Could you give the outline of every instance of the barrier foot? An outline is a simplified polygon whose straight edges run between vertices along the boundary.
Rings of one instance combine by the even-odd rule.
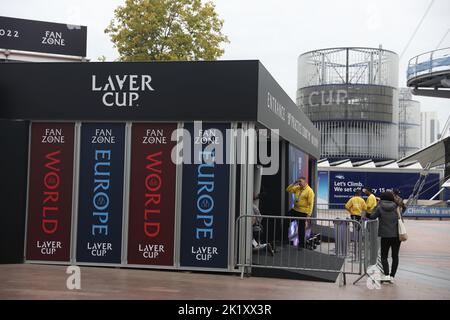
[[[340,273],[339,277],[338,278],[338,285],[339,287],[346,286],[346,274],[344,273]]]
[[[355,284],[357,283],[365,277],[367,276],[369,278],[373,280],[375,280],[371,275],[366,272],[365,273],[361,275],[358,279],[353,282],[353,285],[357,285]]]

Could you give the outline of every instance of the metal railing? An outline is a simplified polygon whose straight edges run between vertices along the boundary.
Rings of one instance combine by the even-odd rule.
[[[444,48],[442,49],[435,50],[418,55],[409,60],[407,72],[407,80],[418,76],[422,76],[428,74],[450,70],[450,48]]]
[[[250,274],[253,268],[301,271],[307,274],[322,273],[322,274],[333,273],[343,275],[343,281],[346,285],[346,275],[361,275],[360,279],[366,274],[369,267],[377,263],[378,252],[377,221],[357,221],[349,218],[349,213],[345,214],[341,208],[318,208],[316,217],[303,217],[266,215],[244,215],[239,217],[236,222],[235,243],[235,266],[240,268],[242,278],[246,274]],[[304,243],[298,240],[298,224],[306,223]]]
[[[339,219],[345,219],[350,217],[350,216],[349,212],[345,209],[345,204],[332,203],[322,204],[324,203],[319,203],[315,206],[317,207],[316,212],[316,217],[318,218],[335,219],[341,218]]]
[[[344,208],[344,204],[318,204],[315,217],[303,217],[268,215],[244,215],[237,218],[235,226],[235,266],[240,269],[242,278],[246,274],[251,274],[252,268],[302,271],[308,275],[315,272],[343,274],[344,285],[346,283],[346,275],[361,275],[354,283],[355,284],[365,276],[372,277],[368,272],[368,268],[379,263],[378,221],[365,219],[359,220],[350,219],[350,215]],[[306,224],[304,247],[299,248],[300,244],[298,238],[298,224]]]
[[[360,277],[353,282],[353,285],[357,283],[367,275],[369,281],[377,281],[368,271],[370,267],[375,266],[379,272],[382,268],[380,257],[380,239],[378,236],[378,220],[365,220],[361,222],[364,231],[363,242],[363,258],[364,256],[363,263],[363,272]]]

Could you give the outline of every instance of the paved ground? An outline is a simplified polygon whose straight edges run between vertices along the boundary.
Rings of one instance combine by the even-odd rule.
[[[82,288],[78,291],[66,290],[66,280],[65,267],[59,266],[31,265],[27,264],[17,265],[0,265],[0,299],[284,299],[434,299],[450,299],[450,221],[410,220],[406,222],[410,238],[401,248],[400,266],[395,285],[384,285],[379,289],[368,290],[365,280],[354,286],[350,283],[353,278],[349,278],[347,286],[341,288],[336,284],[251,277],[242,279],[237,276],[231,275],[123,269],[82,267]]]

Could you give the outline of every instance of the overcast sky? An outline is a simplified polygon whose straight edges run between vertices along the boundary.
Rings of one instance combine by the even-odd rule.
[[[220,17],[225,20],[223,31],[229,38],[230,43],[225,46],[225,54],[221,59],[259,59],[295,102],[297,74],[297,56],[304,52],[321,48],[351,46],[377,47],[381,44],[386,49],[401,53],[430,3],[430,0],[249,0],[215,0],[216,9]],[[109,61],[117,58],[117,53],[104,30],[112,17],[114,9],[125,0],[0,0],[0,15],[55,22],[86,25],[88,29],[88,57],[93,61],[104,54]],[[400,61],[399,86],[406,86],[405,74],[408,60],[418,54],[435,49],[439,42],[450,27],[450,0],[435,0],[432,7],[408,49]],[[420,97],[415,97],[421,104],[422,111],[438,111],[442,127],[450,114],[450,100]],[[450,32],[442,43],[441,47],[450,47]]]

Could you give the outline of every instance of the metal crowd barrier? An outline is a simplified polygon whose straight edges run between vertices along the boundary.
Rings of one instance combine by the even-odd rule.
[[[380,254],[380,239],[378,236],[378,220],[365,220],[361,222],[364,231],[363,236],[363,251],[364,261],[363,272],[359,278],[352,283],[355,284],[365,277],[367,277],[372,281],[376,281],[373,274],[369,273],[369,268],[374,266],[378,269],[378,273],[381,274],[382,267],[381,263]]]
[[[346,275],[357,275],[361,276],[354,284],[366,275],[369,267],[377,263],[379,245],[378,241],[377,232],[378,221],[361,221],[351,220],[347,212],[346,216],[339,207],[329,208],[318,208],[317,217],[303,218],[290,216],[260,215],[244,215],[239,217],[236,222],[235,239],[235,265],[241,272],[241,278],[244,274],[251,275],[252,268],[273,269],[312,272],[333,273],[342,274],[344,284],[346,284]],[[306,222],[306,248],[299,250],[296,239],[295,224]]]
[[[316,207],[317,207],[316,214],[316,218],[336,219],[340,218],[345,219],[350,217],[349,212],[345,210],[344,204],[334,204],[330,203],[332,204],[317,204]]]
[[[374,277],[368,273],[368,269],[374,266],[379,269],[377,270],[381,273],[382,268],[380,254],[380,239],[378,236],[378,220],[370,220],[366,219],[366,213],[362,212],[361,222],[363,230],[363,239],[362,250],[364,258],[363,263],[364,263],[363,272],[359,278],[353,283],[355,284],[361,280],[365,276],[369,277],[373,281],[375,281]],[[330,204],[317,204],[317,217],[322,218],[348,218],[350,213],[345,209],[344,204]]]

